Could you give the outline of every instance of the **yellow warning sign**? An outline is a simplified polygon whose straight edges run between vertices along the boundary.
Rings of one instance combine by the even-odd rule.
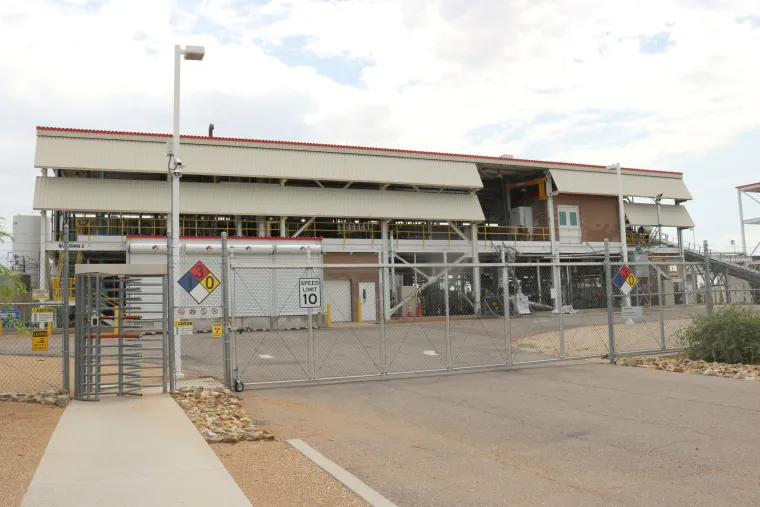
[[[54,319],[54,315],[55,309],[51,307],[31,307],[32,319],[32,323],[52,323]]]
[[[210,293],[214,291],[220,284],[220,281],[210,272],[201,280],[200,284]]]
[[[636,285],[638,280],[636,276],[632,273],[627,277],[626,281],[631,287],[632,289]]]
[[[32,330],[32,352],[44,352],[48,351],[48,330]]]
[[[220,323],[213,323],[212,326],[212,337],[215,338],[221,338],[223,333],[223,325]]]

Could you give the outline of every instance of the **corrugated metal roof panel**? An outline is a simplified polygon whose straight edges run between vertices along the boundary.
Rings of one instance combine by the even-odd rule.
[[[237,215],[303,216],[432,220],[483,221],[484,217],[477,195],[463,194],[294,187],[275,185],[232,183],[209,184],[184,182],[181,186],[180,209],[182,213]],[[99,212],[104,211],[130,213],[164,213],[168,212],[170,187],[164,182],[76,178],[50,178],[38,177],[35,190],[34,209]]]
[[[475,163],[416,158],[254,147],[213,144],[195,140],[182,144],[181,158],[185,165],[185,174],[313,180],[367,182],[472,189],[479,189],[483,186]],[[128,139],[93,138],[45,135],[37,137],[35,167],[45,168],[162,173],[167,172],[166,140],[162,138]]]
[[[615,171],[592,171],[561,169],[551,169],[550,172],[560,193],[595,195],[618,195],[617,177]],[[682,200],[692,200],[691,195],[682,179],[679,175],[659,175],[655,176],[642,173],[623,172],[623,195],[631,197],[655,197],[662,192],[662,198]]]
[[[658,225],[657,204],[635,203],[625,203],[624,208],[626,217],[630,225],[639,226],[641,225],[654,226]],[[689,228],[694,227],[694,223],[685,207],[680,205],[661,205],[660,214],[661,226],[672,227]]]

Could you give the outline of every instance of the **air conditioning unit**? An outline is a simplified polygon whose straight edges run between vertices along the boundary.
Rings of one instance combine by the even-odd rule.
[[[511,226],[526,227],[531,234],[533,231],[533,212],[532,207],[524,206],[511,208],[508,223]]]

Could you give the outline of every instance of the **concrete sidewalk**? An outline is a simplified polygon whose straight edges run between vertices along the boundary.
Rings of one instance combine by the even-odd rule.
[[[94,507],[203,506],[250,507],[251,503],[178,405],[169,395],[153,394],[141,398],[125,397],[107,397],[98,402],[72,402],[61,417],[22,503],[22,507]]]

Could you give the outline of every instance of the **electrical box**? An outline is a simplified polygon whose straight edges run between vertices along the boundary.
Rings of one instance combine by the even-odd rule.
[[[508,225],[513,226],[526,227],[531,234],[533,231],[533,207],[523,206],[511,208],[509,216]]]

